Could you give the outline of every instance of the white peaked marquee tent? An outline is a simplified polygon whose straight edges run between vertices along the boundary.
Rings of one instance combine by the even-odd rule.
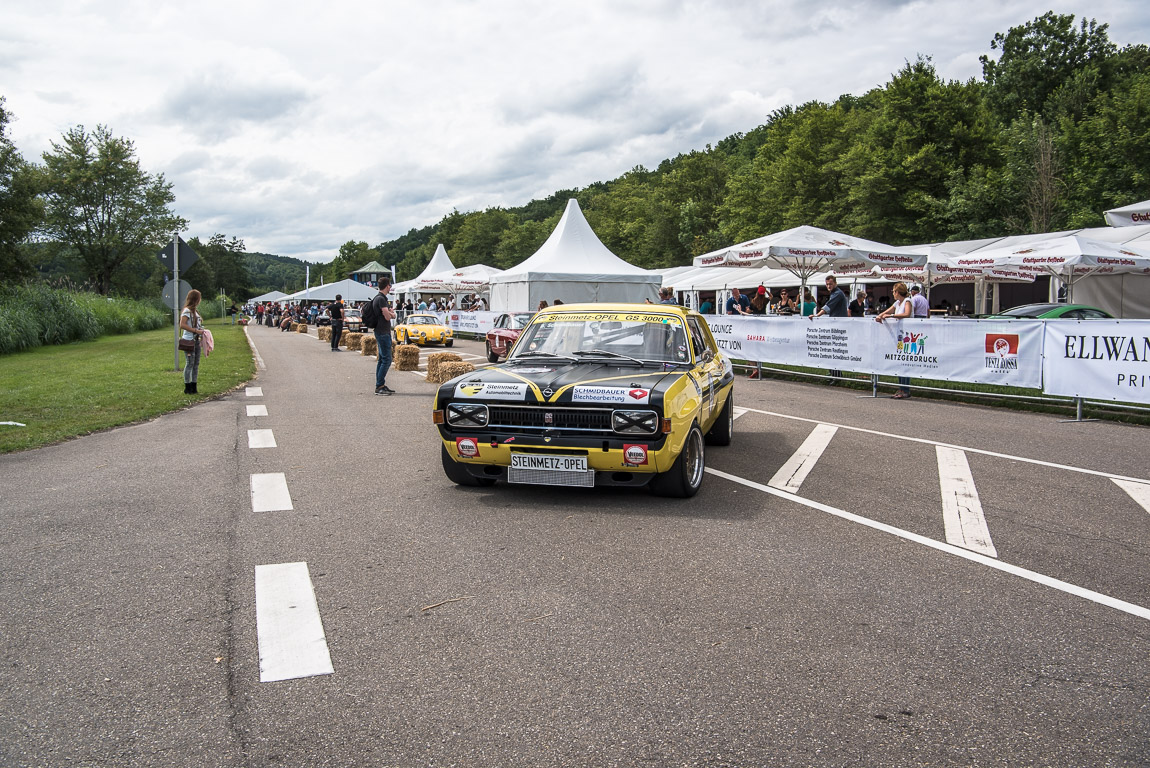
[[[563,215],[550,237],[533,255],[518,265],[490,278],[491,308],[495,311],[533,311],[542,299],[551,304],[558,298],[565,303],[602,302],[642,303],[645,299],[657,300],[662,278],[660,274],[629,264],[608,250],[597,237],[583,215],[575,199],[570,199]]]
[[[441,274],[454,272],[456,268],[451,261],[442,243],[439,243],[429,263],[416,278],[394,284],[392,288],[392,294],[396,295],[401,294],[425,292],[444,292],[444,288],[436,282],[434,288],[420,287],[421,281],[426,281]],[[430,283],[424,282],[425,286]]]
[[[338,293],[345,302],[369,301],[378,293],[377,289],[350,279],[318,286],[313,286],[282,298],[281,301],[287,302],[302,301],[333,301]]]

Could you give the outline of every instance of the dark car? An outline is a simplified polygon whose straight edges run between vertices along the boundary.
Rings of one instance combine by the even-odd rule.
[[[539,311],[522,332],[507,362],[454,378],[438,387],[432,419],[440,431],[442,467],[450,480],[460,485],[489,486],[497,482],[561,486],[646,486],[660,496],[693,497],[703,481],[705,466],[704,444],[730,445],[733,431],[733,373],[730,360],[720,351],[703,316],[676,305],[585,304],[554,307]]]
[[[1039,303],[1018,306],[993,315],[982,316],[986,319],[1112,319],[1112,315],[1098,308],[1079,304]]]
[[[510,313],[503,314],[496,318],[493,329],[486,334],[486,355],[489,362],[496,363],[502,357],[506,357],[523,330],[527,326],[534,314],[530,312]]]

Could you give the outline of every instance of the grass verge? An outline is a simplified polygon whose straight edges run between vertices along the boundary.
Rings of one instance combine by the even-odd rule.
[[[173,332],[172,327],[126,335],[107,336],[91,341],[44,347],[0,357],[0,422],[11,421],[23,423],[24,427],[0,425],[0,453],[32,449],[109,428],[146,420],[228,391],[253,377],[256,367],[242,327],[220,319],[205,322],[215,338],[215,348],[210,357],[200,360],[198,396],[184,396],[182,372],[174,370]]]

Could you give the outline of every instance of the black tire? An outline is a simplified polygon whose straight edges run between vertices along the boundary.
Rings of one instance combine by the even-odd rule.
[[[449,339],[444,342],[444,346],[447,347],[452,347],[453,345],[453,339]]]
[[[731,445],[733,433],[733,387],[728,396],[719,417],[705,436],[705,440],[708,445],[725,446]]]
[[[485,342],[486,350],[486,355],[488,362],[493,363],[498,363],[499,357],[492,349],[489,341]]]
[[[697,424],[693,424],[679,456],[669,471],[657,474],[651,481],[649,488],[653,494],[660,496],[683,498],[693,497],[701,486],[705,468],[705,459],[704,438]]]
[[[495,484],[495,478],[479,478],[472,475],[460,464],[454,461],[447,452],[446,446],[441,444],[441,461],[444,472],[451,481],[460,486],[477,487],[489,487]]]

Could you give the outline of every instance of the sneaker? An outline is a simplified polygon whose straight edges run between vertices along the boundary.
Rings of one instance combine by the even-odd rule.
[[[377,393],[385,394],[390,395],[395,394],[395,391],[385,385],[377,389]]]

